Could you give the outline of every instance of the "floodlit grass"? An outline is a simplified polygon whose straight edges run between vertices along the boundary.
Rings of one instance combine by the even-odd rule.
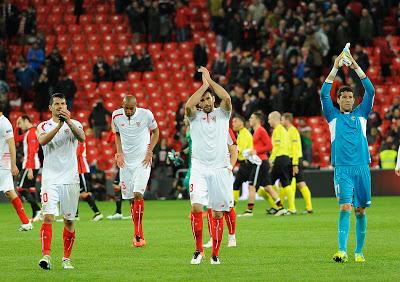
[[[36,223],[32,232],[16,232],[19,222],[11,204],[0,204],[0,281],[52,281],[56,280],[73,281],[88,281],[97,280],[120,281],[154,280],[161,281],[220,281],[224,280],[267,281],[356,281],[400,281],[400,250],[399,197],[374,197],[372,208],[368,210],[368,220],[367,237],[364,253],[367,260],[366,264],[355,264],[353,256],[355,245],[355,232],[353,215],[349,239],[349,263],[339,264],[332,261],[332,256],[337,249],[337,223],[338,209],[335,199],[329,198],[312,199],[316,214],[279,217],[266,216],[264,212],[265,203],[260,201],[256,203],[254,216],[249,218],[237,218],[237,237],[238,247],[227,249],[227,230],[224,231],[224,239],[220,253],[221,265],[210,265],[209,260],[210,250],[206,250],[207,258],[198,266],[189,265],[194,248],[194,243],[188,217],[190,205],[188,201],[147,201],[145,205],[144,232],[148,245],[144,248],[133,248],[131,244],[133,225],[131,220],[91,222],[92,213],[86,203],[80,203],[80,212],[81,220],[76,224],[77,234],[76,242],[72,254],[72,262],[76,269],[68,271],[61,269],[62,247],[62,223],[54,223],[52,249],[52,271],[45,271],[39,268],[38,262],[41,257],[39,235],[40,223]],[[105,216],[114,213],[115,203],[100,202],[99,207]],[[129,212],[128,202],[123,202],[123,210],[126,216]],[[297,198],[298,211],[303,209],[303,201]],[[240,202],[237,212],[244,211],[245,203]],[[209,240],[206,227],[204,233],[204,241]],[[29,205],[25,205],[26,212],[31,213]]]

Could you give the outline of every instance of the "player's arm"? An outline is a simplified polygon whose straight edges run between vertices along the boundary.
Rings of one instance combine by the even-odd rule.
[[[400,176],[400,145],[399,147],[397,157],[397,161],[396,165],[395,172],[397,176]]]
[[[202,97],[204,93],[208,90],[209,84],[205,78],[206,77],[202,76],[203,80],[203,84],[202,85],[188,100],[185,106],[185,112],[186,114],[190,119],[195,117],[197,110],[196,111],[196,106],[199,104]]]
[[[267,133],[266,132],[262,132],[261,135],[261,139],[263,142],[263,144],[257,148],[255,148],[256,153],[259,154],[263,154],[272,150],[272,144],[271,139]]]
[[[16,153],[15,142],[13,137],[6,139],[7,144],[8,144],[10,156],[11,162],[11,171],[14,176],[18,175],[19,171],[16,165]]]
[[[342,58],[342,54],[335,59],[333,68],[332,69],[328,76],[325,80],[322,86],[320,96],[322,107],[323,112],[328,122],[332,120],[333,119],[334,111],[334,107],[331,99],[330,92],[334,80],[339,69],[339,62]]]
[[[148,146],[145,157],[142,163],[144,167],[148,167],[152,165],[153,152],[154,148],[157,144],[159,139],[159,130],[157,124],[157,123],[152,112],[148,111],[148,126],[151,133],[150,143]]]
[[[370,111],[372,110],[375,93],[375,90],[371,82],[364,72],[354,59],[350,53],[348,53],[348,55],[352,63],[350,66],[356,73],[360,79],[364,88],[365,91],[363,99],[360,105],[360,109],[362,113],[365,118],[368,118]]]
[[[19,117],[16,122],[17,125],[14,129],[14,142],[19,143],[23,141],[24,137],[24,133],[20,134],[19,135],[20,123],[23,120],[21,119],[23,118]]]
[[[43,146],[44,146],[50,142],[54,137],[62,126],[63,126],[64,122],[59,122],[57,126],[49,132],[47,134],[44,130],[44,124],[40,125],[38,130],[39,130],[38,140],[40,145]]]
[[[293,132],[289,133],[290,140],[288,141],[292,143],[291,145],[292,155],[292,165],[294,166],[298,166],[300,157],[298,152],[301,152],[301,141],[300,136],[298,132]]]
[[[228,148],[230,156],[230,163],[232,167],[232,170],[233,168],[236,164],[238,156],[238,150],[237,145],[233,144],[232,145],[228,145]]]
[[[283,136],[282,131],[274,129],[272,136],[272,151],[269,159],[272,164],[275,160],[277,156],[277,154],[280,148]]]
[[[37,153],[39,148],[38,146],[38,142],[36,134],[32,131],[28,131],[27,134],[27,144],[28,148],[27,157],[26,168],[28,171],[28,179],[33,179],[33,170],[35,167],[35,156]]]
[[[232,108],[231,98],[228,92],[220,85],[211,79],[209,72],[205,67],[201,67],[199,70],[205,78],[218,97],[222,100],[221,103],[221,108],[226,111],[231,112]]]

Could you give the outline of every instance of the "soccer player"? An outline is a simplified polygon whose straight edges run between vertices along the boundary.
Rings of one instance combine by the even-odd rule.
[[[14,139],[13,130],[12,126],[10,122],[3,114],[5,104],[0,100],[0,192],[2,190],[15,209],[22,223],[18,231],[27,231],[33,228],[26,214],[21,201],[14,189],[13,176],[18,175],[19,171],[16,165],[16,152]]]
[[[291,162],[289,156],[289,137],[287,131],[281,123],[281,114],[276,111],[270,113],[268,117],[268,121],[271,127],[273,128],[272,139],[273,148],[270,156],[271,176],[272,183],[275,183],[278,178],[283,191],[282,195],[285,196],[286,195],[289,203],[294,203],[294,199],[290,199],[294,197],[294,194],[291,190],[292,188],[291,183],[292,179],[291,170]],[[290,211],[285,213],[290,215]]]
[[[190,264],[200,264],[204,254],[202,242],[202,233],[203,229],[202,214],[202,210],[203,206],[208,205],[212,210],[212,231],[213,245],[210,264],[220,264],[219,255],[219,249],[221,244],[223,228],[223,218],[224,212],[229,212],[230,208],[233,203],[232,190],[232,172],[228,163],[227,165],[228,145],[227,147],[228,139],[229,121],[232,108],[231,99],[225,89],[211,79],[209,72],[206,68],[202,67],[197,71],[202,72],[202,78],[203,84],[189,99],[186,104],[185,110],[190,122],[190,129],[192,141],[192,167],[189,188],[192,208],[191,211],[191,220],[192,230],[196,243],[196,249]],[[214,108],[215,99],[212,95],[209,86],[222,101],[220,107]],[[197,110],[196,105],[199,104],[201,110]]]
[[[159,129],[152,113],[149,109],[137,108],[136,97],[128,95],[123,98],[122,108],[114,111],[112,115],[112,122],[115,127],[116,134],[115,141],[117,152],[115,156],[117,165],[120,169],[120,182],[122,199],[131,199],[131,213],[134,224],[133,245],[140,248],[146,244],[144,237],[142,224],[144,212],[144,201],[143,196],[150,176],[153,150],[159,139]]]
[[[95,199],[91,192],[91,181],[90,170],[86,155],[86,142],[79,142],[78,144],[77,153],[78,169],[80,184],[80,199],[88,203],[88,204],[94,213],[92,220],[96,222],[103,219],[103,216],[99,210],[96,204]],[[75,216],[78,217],[78,209]]]
[[[22,166],[23,170],[21,174],[22,175],[18,186],[17,191],[30,203],[32,210],[32,222],[40,221],[41,210],[37,202],[36,197],[36,180],[41,164],[38,155],[39,147],[39,143],[37,137],[36,128],[32,124],[30,117],[26,115],[23,115],[17,119],[17,128],[20,128],[24,133],[21,135],[19,135],[17,129],[14,133],[16,142],[23,142],[23,148],[24,156]]]
[[[270,171],[270,167],[267,154],[272,148],[271,140],[266,130],[262,125],[264,120],[264,115],[259,112],[254,112],[250,118],[250,126],[254,129],[253,140],[253,149],[249,151],[249,156],[258,157],[257,159],[260,163],[253,164],[250,176],[249,187],[249,191],[248,208],[241,216],[252,216],[256,193],[260,190],[260,192],[269,193],[275,201],[277,208],[276,216],[282,215],[285,211],[281,203],[279,196],[272,186]],[[260,193],[264,198],[268,197]]]
[[[239,168],[236,175],[233,187],[234,199],[235,205],[238,200],[240,195],[240,191],[244,182],[250,181],[250,176],[252,169],[253,165],[243,156],[243,152],[247,150],[253,150],[253,137],[249,130],[245,126],[245,119],[239,115],[235,115],[232,120],[232,128],[237,134],[237,142],[238,156]]]
[[[355,261],[364,263],[365,259],[362,252],[366,235],[366,207],[371,206],[371,184],[369,164],[370,160],[368,145],[366,137],[366,125],[369,114],[373,106],[374,96],[375,91],[373,86],[369,79],[353,58],[350,53],[346,54],[351,63],[350,67],[359,77],[365,90],[364,96],[362,101],[357,107],[353,109],[355,100],[352,88],[348,86],[343,86],[338,89],[337,94],[337,102],[340,109],[334,108],[330,95],[332,84],[343,61],[343,53],[336,58],[332,69],[322,86],[320,98],[324,115],[329,125],[331,136],[331,158],[334,169],[334,183],[336,195],[338,199],[340,208],[338,227],[338,242],[339,248],[338,252],[334,254],[333,259],[337,262],[348,262],[347,249],[348,234],[350,227],[350,217],[352,206],[354,206],[356,221],[356,238]]]
[[[284,113],[282,116],[282,123],[288,132],[289,138],[289,156],[291,160],[292,166],[292,174],[296,181],[293,183],[301,193],[305,201],[306,208],[303,214],[312,214],[313,212],[311,198],[311,194],[309,189],[304,179],[302,171],[302,148],[300,135],[297,129],[293,124],[293,115],[290,113]],[[289,203],[293,208],[294,211],[296,211],[294,202],[295,196],[289,198],[294,201],[293,203]],[[293,186],[291,192],[295,194],[296,190]]]
[[[236,236],[236,213],[234,208],[234,204],[230,208],[229,212],[225,212],[224,215],[228,230],[228,247],[237,247]],[[227,163],[229,164],[228,166],[232,171],[237,162],[238,152],[236,138],[232,129],[229,129],[228,144],[228,149],[229,153],[227,157],[228,158]],[[210,239],[207,243],[202,246],[205,248],[211,248],[213,243],[212,236],[212,210],[210,207],[207,211],[208,231],[209,231]],[[233,183],[231,183],[231,186],[233,190]],[[232,199],[232,204],[234,202]],[[233,198],[233,192],[232,195]]]
[[[60,204],[60,209],[61,213],[64,217],[64,228],[63,232],[64,250],[62,265],[63,269],[73,269],[70,259],[71,252],[75,239],[75,233],[74,220],[78,205],[80,191],[77,159],[76,154],[78,142],[85,142],[85,134],[82,126],[78,121],[71,119],[69,110],[67,110],[66,99],[64,95],[60,93],[55,93],[50,97],[49,109],[52,114],[52,118],[39,124],[38,129],[38,139],[43,150],[44,158],[42,174],[42,186],[41,193],[42,207],[44,218],[40,233],[43,258],[38,262],[41,268],[47,270],[51,269],[51,258],[52,224],[58,211],[58,204]]]

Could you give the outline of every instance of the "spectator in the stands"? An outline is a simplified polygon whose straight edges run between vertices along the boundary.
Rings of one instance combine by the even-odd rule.
[[[114,5],[115,3],[115,10],[117,14],[123,14],[126,8],[129,4],[130,1],[128,0],[115,0]],[[156,2],[155,0],[154,2]]]
[[[20,12],[17,7],[17,6],[12,3],[14,1],[6,0],[4,2],[4,3],[1,8],[1,16],[6,18],[5,19],[5,24],[6,34],[8,38],[12,38],[13,37],[17,34],[19,25],[19,16]]]
[[[141,41],[141,38],[144,33],[145,28],[144,23],[145,12],[144,7],[141,6],[137,0],[132,0],[131,4],[126,8],[126,11],[131,29],[131,31],[133,34],[133,43],[137,43]]]
[[[380,116],[379,112],[372,110],[369,115],[368,117],[367,124],[367,133],[374,127],[378,128],[382,123],[382,120]]]
[[[215,31],[214,28],[216,24],[217,19],[219,10],[222,8],[222,0],[209,0],[208,2],[209,12],[211,17],[210,28],[214,31]]]
[[[0,100],[3,101],[7,100],[7,94],[10,90],[9,86],[6,82],[6,81],[0,79]]]
[[[73,103],[77,89],[77,88],[74,81],[68,76],[68,74],[64,68],[60,73],[60,77],[59,81],[56,86],[55,91],[55,92],[59,92],[63,94],[66,98],[67,108],[71,111],[73,107]]]
[[[110,73],[111,79],[112,82],[121,81],[122,81],[126,80],[125,71],[124,65],[119,56],[115,56],[114,59],[113,63],[111,67]]]
[[[166,42],[170,42],[172,38],[173,24],[170,14],[160,14],[160,32],[159,37],[160,35],[160,41],[164,43]]]
[[[5,82],[6,78],[7,70],[7,66],[5,62],[4,61],[0,61],[0,80],[4,80]]]
[[[147,31],[149,35],[149,38],[150,42],[155,42],[159,41],[160,25],[160,15],[158,5],[158,1],[153,1],[148,9],[147,14]]]
[[[23,57],[21,57],[17,63],[15,68],[14,71],[19,95],[22,99],[22,101],[28,100],[32,100],[34,95],[33,90],[36,80],[38,76],[35,70],[31,68]]]
[[[244,95],[245,91],[243,86],[239,84],[236,84],[230,92],[230,94],[232,102],[233,112],[243,115],[242,110],[242,105],[244,102]]]
[[[93,67],[93,78],[95,82],[108,81],[110,81],[110,67],[107,62],[106,63],[104,59],[102,56],[98,56],[95,64]]]
[[[89,117],[89,124],[92,129],[93,127],[95,138],[101,138],[101,133],[108,130],[108,126],[109,122],[107,121],[107,117],[111,117],[111,115],[109,111],[104,107],[102,102],[100,100],[93,109]]]
[[[60,70],[63,68],[64,68],[65,64],[64,60],[62,56],[59,52],[59,50],[57,46],[54,46],[51,52],[47,57],[47,59],[49,59],[51,64]]]
[[[374,33],[374,25],[373,20],[368,10],[364,8],[363,10],[362,8],[362,15],[359,24],[360,33],[359,36],[360,41],[363,46],[370,46]]]
[[[215,59],[212,65],[212,71],[213,75],[220,76],[225,76],[227,72],[228,68],[228,65],[225,57],[225,53],[224,52],[220,52],[218,56],[219,57]]]
[[[305,88],[300,98],[299,108],[300,108],[301,115],[306,116],[311,116],[318,115],[320,110],[320,105],[319,98],[318,89],[313,78],[307,75],[304,77],[305,87]]]
[[[367,137],[368,145],[375,145],[380,143],[381,141],[381,135],[377,127],[371,127],[369,132],[367,132]]]
[[[228,23],[229,19],[227,18],[223,9],[221,8],[218,13],[218,15],[215,19],[214,26],[214,30],[216,34],[216,39],[217,51],[220,52],[225,52],[227,45],[227,41]]]
[[[306,84],[303,79],[299,79],[299,78],[295,76],[292,81],[293,87],[292,86],[291,107],[291,112],[296,116],[301,116],[303,113],[303,109],[300,109],[299,106],[301,103],[301,98],[306,86]]]
[[[128,72],[133,72],[138,71],[139,67],[139,62],[137,57],[131,46],[128,46],[128,47],[122,60],[124,64],[124,68],[127,69]]]
[[[36,41],[32,44],[34,45],[28,50],[27,58],[29,66],[37,72],[38,72],[42,65],[43,65],[45,58],[45,54],[43,49],[40,49],[39,45]]]
[[[279,91],[279,89],[276,84],[272,84],[270,87],[270,98],[269,96],[270,101],[271,109],[275,110],[273,111],[284,112],[284,99],[283,92]]]
[[[250,15],[252,19],[256,21],[257,23],[257,25],[265,14],[266,10],[265,4],[264,6],[263,1],[259,0],[252,0],[252,4],[248,7],[248,15]]]
[[[50,99],[51,94],[51,85],[49,81],[48,76],[49,75],[47,67],[44,67],[35,86],[35,93],[34,105],[38,112],[44,112],[48,111],[48,107]]]
[[[147,48],[142,48],[137,58],[138,58],[138,61],[139,71],[144,72],[148,72],[153,71],[153,66],[152,59],[149,53],[148,52]]]
[[[74,14],[76,17],[76,22],[78,25],[80,21],[80,17],[83,13],[84,15],[84,10],[83,3],[84,5],[84,0],[74,0]]]
[[[243,24],[239,14],[237,13],[236,12],[232,18],[228,18],[227,29],[226,40],[227,38],[227,44],[226,51],[228,52],[232,50],[234,50],[238,47],[242,45],[242,38],[243,30],[242,32]]]
[[[389,120],[393,119],[395,110],[400,110],[400,96],[396,96],[394,97],[393,98],[392,104],[391,106],[385,114],[385,119]]]
[[[379,0],[371,0],[369,4],[369,10],[371,14],[374,24],[374,36],[381,36],[383,33],[383,23],[385,15],[385,9],[383,5],[383,1]]]
[[[393,50],[391,46],[391,41],[392,37],[390,34],[386,36],[385,40],[381,41],[380,46],[377,47],[380,48],[380,52],[381,72],[382,76],[385,77],[391,76],[391,69],[392,59],[396,57],[396,55]]]
[[[201,74],[197,70],[202,66],[206,67],[208,62],[208,53],[207,55],[208,49],[205,39],[204,38],[200,38],[199,43],[195,45],[194,49],[193,50],[193,55],[195,67],[195,71],[194,78],[199,81],[201,80]]]
[[[188,6],[183,4],[182,1],[178,0],[177,2],[176,11],[175,21],[176,31],[177,40],[178,42],[182,42],[188,40],[189,32],[189,23],[190,11],[188,7]]]

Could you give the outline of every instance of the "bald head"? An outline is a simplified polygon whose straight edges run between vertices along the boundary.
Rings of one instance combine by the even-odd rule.
[[[281,120],[281,114],[279,112],[275,111],[273,112],[271,112],[268,117],[268,121],[271,127],[275,128],[276,126],[280,124]]]
[[[136,110],[136,99],[134,96],[130,95],[126,95],[123,99],[122,106],[124,110],[126,116],[130,117],[133,116]]]

